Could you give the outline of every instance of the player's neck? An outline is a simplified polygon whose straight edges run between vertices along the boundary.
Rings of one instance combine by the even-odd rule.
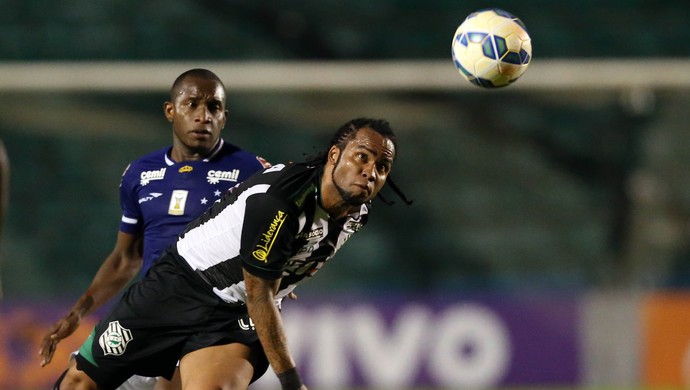
[[[188,161],[196,161],[201,160],[209,156],[210,152],[201,153],[189,150],[182,150],[178,148],[173,147],[170,153],[170,158],[174,161],[178,163]]]

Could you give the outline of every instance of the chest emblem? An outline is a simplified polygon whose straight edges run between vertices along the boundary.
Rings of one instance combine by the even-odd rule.
[[[184,215],[185,207],[188,195],[188,190],[174,190],[172,193],[169,206],[168,213],[170,215]]]
[[[181,173],[185,173],[193,171],[193,167],[188,165],[182,166],[184,167],[179,168],[178,172]]]

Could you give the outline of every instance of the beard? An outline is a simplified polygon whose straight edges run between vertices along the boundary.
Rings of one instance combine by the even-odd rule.
[[[332,179],[331,177],[332,182],[340,196],[347,205],[354,206],[360,206],[365,203],[365,200],[361,198],[355,196],[337,183],[335,175],[335,171],[338,167],[340,162],[340,155],[331,173]]]

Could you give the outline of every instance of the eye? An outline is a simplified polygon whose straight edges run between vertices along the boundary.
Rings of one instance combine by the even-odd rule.
[[[210,103],[208,107],[209,111],[216,113],[222,110],[221,104],[217,102],[212,102],[214,103]]]
[[[381,173],[386,173],[388,172],[390,168],[389,164],[383,163],[378,163],[376,166],[378,172]]]

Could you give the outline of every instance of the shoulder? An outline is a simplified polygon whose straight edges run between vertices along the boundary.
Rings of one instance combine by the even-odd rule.
[[[133,167],[146,167],[151,166],[166,165],[166,158],[167,154],[171,147],[167,145],[166,147],[156,150],[141,156],[131,162],[129,165]]]
[[[264,174],[271,183],[271,192],[279,193],[282,196],[294,200],[304,197],[306,193],[310,193],[314,191],[318,182],[317,178],[321,170],[317,167],[310,166],[303,164],[287,163],[289,164],[277,164],[272,167],[265,170]]]
[[[130,162],[123,171],[122,178],[123,182],[133,177],[138,178],[140,177],[142,172],[153,171],[158,171],[167,167],[166,155],[170,148],[170,146],[165,147],[146,154]]]
[[[217,160],[223,161],[224,160],[231,160],[237,163],[241,163],[254,168],[257,170],[270,167],[271,165],[266,159],[254,153],[241,148],[238,146],[225,141],[220,151],[219,152]]]
[[[304,166],[300,164],[276,164],[269,168],[265,169],[259,174],[253,176],[239,186],[246,188],[257,186],[261,186],[265,188],[270,188],[269,192],[278,193],[293,193],[300,188],[313,182],[315,170]]]

